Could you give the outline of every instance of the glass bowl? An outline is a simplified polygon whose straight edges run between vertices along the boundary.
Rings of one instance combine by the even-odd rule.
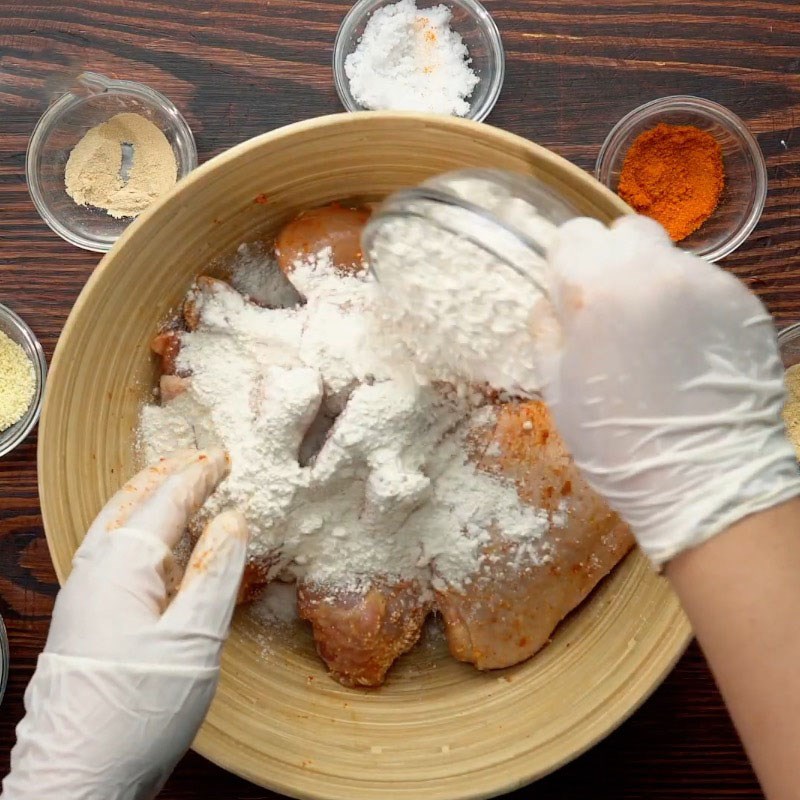
[[[138,113],[157,125],[170,143],[176,158],[179,180],[197,166],[197,154],[194,139],[187,123],[175,106],[163,95],[139,83],[112,80],[96,73],[83,73],[77,79],[75,88],[62,96],[51,105],[36,125],[28,145],[26,160],[26,175],[29,191],[39,214],[49,227],[68,242],[84,249],[97,252],[107,252],[134,218],[114,219],[101,209],[76,204],[66,193],[64,179],[66,163],[73,148],[89,129],[122,112]]]
[[[758,223],[765,204],[767,189],[767,171],[762,151],[743,121],[723,106],[701,98],[689,96],[670,96],[646,103],[625,116],[612,130],[602,147],[596,163],[595,174],[600,182],[616,192],[624,159],[636,136],[662,122],[679,125],[693,125],[714,135],[722,147],[725,173],[725,187],[717,210],[697,231],[679,243],[681,248],[713,262],[717,261],[734,252],[747,238]]]
[[[496,261],[512,269],[537,291],[546,296],[549,292],[543,269],[553,229],[580,215],[578,210],[565,198],[535,177],[496,169],[472,168],[442,173],[426,180],[416,187],[398,190],[385,199],[370,219],[362,235],[362,245],[376,279],[381,282],[381,262],[375,255],[377,242],[391,236],[391,222],[397,218],[414,217],[424,220],[432,229],[439,229],[469,241]],[[532,223],[531,212],[542,218],[538,225]],[[448,271],[453,267],[449,261],[438,266]],[[429,262],[425,267],[427,274],[437,266]]]
[[[469,99],[470,109],[464,118],[481,121],[486,118],[496,103],[504,81],[505,61],[503,45],[497,26],[488,11],[476,0],[429,0],[424,7],[445,4],[452,12],[451,28],[460,34],[469,51],[471,67],[480,79]],[[334,82],[341,102],[348,111],[360,111],[367,110],[357,102],[351,94],[349,82],[345,72],[345,60],[355,49],[372,14],[381,7],[394,4],[398,0],[358,0],[349,11],[341,24],[335,40],[333,62]]]
[[[792,324],[778,333],[778,342],[784,369],[788,369],[799,364],[800,364],[800,322]]]
[[[47,369],[47,364],[43,349],[30,328],[20,317],[8,308],[0,304],[0,330],[15,342],[21,346],[33,364],[36,381],[35,391],[30,406],[21,420],[0,433],[0,457],[5,456],[22,443],[38,421],[42,405]]]

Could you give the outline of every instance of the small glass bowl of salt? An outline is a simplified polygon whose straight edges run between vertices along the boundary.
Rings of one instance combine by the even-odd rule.
[[[496,25],[488,11],[476,0],[358,0],[346,15],[339,29],[334,46],[333,70],[336,89],[342,103],[348,111],[384,110],[450,114],[478,121],[484,120],[495,105],[504,81],[505,59],[502,41]]]

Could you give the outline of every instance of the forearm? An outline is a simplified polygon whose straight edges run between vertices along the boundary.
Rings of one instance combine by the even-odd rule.
[[[689,617],[767,796],[772,800],[787,800],[797,798],[800,770],[800,499],[794,499],[767,511],[750,516],[695,549],[687,550],[668,564],[667,574]]]

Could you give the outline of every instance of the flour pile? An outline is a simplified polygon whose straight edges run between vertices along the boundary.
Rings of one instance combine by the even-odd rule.
[[[478,470],[469,459],[469,436],[477,428],[491,423],[493,410],[482,406],[482,395],[419,384],[411,369],[407,349],[387,346],[375,333],[381,322],[378,287],[368,273],[344,275],[334,269],[329,251],[308,262],[296,264],[290,279],[305,302],[288,308],[256,306],[228,284],[200,281],[193,295],[199,326],[182,335],[177,370],[187,376],[185,392],[164,405],[144,407],[139,430],[143,455],[148,461],[181,447],[219,445],[231,453],[232,471],[201,511],[206,517],[232,505],[242,510],[252,528],[251,557],[272,562],[271,573],[350,591],[364,589],[375,576],[418,580],[423,588],[441,582],[459,588],[480,568],[483,548],[495,531],[523,545],[533,564],[548,560],[546,533],[554,523],[547,512],[521,504],[513,483]],[[254,290],[267,285],[272,295],[286,297],[276,265],[243,246],[231,283]]]

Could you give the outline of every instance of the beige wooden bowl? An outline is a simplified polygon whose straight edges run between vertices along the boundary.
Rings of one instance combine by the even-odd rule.
[[[239,614],[225,652],[219,693],[194,747],[220,765],[259,784],[296,797],[350,800],[473,798],[496,795],[538,778],[584,751],[624,720],[663,679],[688,642],[689,628],[665,582],[653,575],[639,555],[631,556],[556,633],[552,643],[528,663],[500,673],[482,674],[449,658],[441,642],[424,645],[399,661],[382,690],[346,690],[327,677],[305,629],[294,637],[266,636],[245,611]],[[205,164],[180,183],[176,190],[131,226],[93,274],[72,311],[54,356],[39,436],[39,486],[49,547],[60,581],[68,575],[73,554],[93,516],[136,467],[132,446],[138,411],[155,380],[147,342],[162,319],[211,260],[231,253],[240,242],[271,234],[297,211],[347,197],[375,198],[450,168],[486,166],[532,173],[557,188],[587,214],[607,221],[627,211],[621,201],[581,170],[534,144],[490,127],[449,118],[371,112],[311,120],[250,140]]]

